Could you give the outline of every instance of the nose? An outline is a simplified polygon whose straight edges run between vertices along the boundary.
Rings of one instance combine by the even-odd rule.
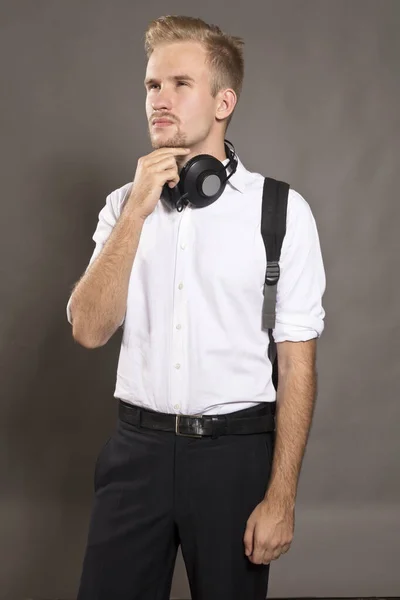
[[[155,98],[152,99],[152,107],[154,111],[166,110],[169,111],[172,109],[172,105],[171,96],[165,88],[161,88],[158,92]]]

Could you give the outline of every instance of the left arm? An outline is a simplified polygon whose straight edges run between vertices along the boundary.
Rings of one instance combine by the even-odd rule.
[[[309,205],[298,193],[291,190],[289,195],[286,234],[283,242],[280,262],[281,274],[278,284],[275,328],[272,333],[277,346],[278,364],[278,379],[275,442],[271,473],[264,499],[254,509],[247,522],[244,541],[247,556],[255,564],[267,564],[289,550],[293,538],[295,505],[299,476],[314,412],[317,382],[316,369],[316,353],[317,339],[323,331],[325,313],[321,302],[325,287],[325,274],[316,224]]]
[[[316,338],[305,342],[292,342],[286,341],[277,344],[278,360],[278,380],[276,420],[276,431],[274,455],[269,485],[265,496],[265,500],[275,506],[290,510],[294,509],[300,472],[314,412],[317,385],[316,362]]]
[[[253,564],[268,564],[289,550],[294,534],[294,519],[298,480],[310,429],[314,410],[316,393],[316,338],[303,342],[281,342],[277,344],[278,358],[278,382],[275,439],[274,455],[269,483],[264,499],[255,509],[248,519],[244,540],[247,555]]]
[[[275,438],[275,445],[270,480],[264,499],[255,509],[248,520],[244,539],[246,554],[254,564],[268,564],[289,550],[294,534],[295,503],[299,476],[312,421],[316,396],[316,338],[303,342],[281,342],[277,344],[278,360],[278,381]]]

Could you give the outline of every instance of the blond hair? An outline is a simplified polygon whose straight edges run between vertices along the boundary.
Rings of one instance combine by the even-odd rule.
[[[211,93],[214,98],[220,90],[229,88],[234,90],[238,100],[242,90],[244,74],[243,46],[244,42],[241,38],[224,33],[218,26],[208,24],[199,18],[184,16],[164,16],[152,21],[147,28],[145,35],[145,53],[149,59],[156,46],[166,43],[171,43],[179,41],[195,41],[201,43],[207,52],[207,62],[210,68]],[[229,125],[233,112],[226,121]]]

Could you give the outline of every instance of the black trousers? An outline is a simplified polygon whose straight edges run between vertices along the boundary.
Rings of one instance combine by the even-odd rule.
[[[245,554],[243,539],[247,520],[266,492],[270,475],[273,452],[273,432],[196,438],[178,436],[171,432],[155,431],[128,424],[117,419],[116,431],[101,450],[96,463],[94,479],[95,494],[78,596],[78,600],[169,600],[177,551],[180,544],[186,568],[192,600],[264,600],[267,594],[269,565],[254,565]],[[254,414],[260,410],[258,406],[236,412],[235,415]]]

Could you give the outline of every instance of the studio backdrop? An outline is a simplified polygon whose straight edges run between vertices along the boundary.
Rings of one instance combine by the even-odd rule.
[[[143,37],[149,21],[164,14],[183,14],[200,17],[245,40],[245,79],[243,93],[228,133],[247,169],[287,181],[309,202],[318,226],[327,277],[325,331],[318,345],[319,392],[314,421],[301,476],[297,506],[295,536],[290,552],[272,564],[269,597],[400,595],[400,439],[399,216],[400,2],[393,0],[326,0],[214,2],[163,1],[101,0],[2,0],[0,21],[1,101],[1,308],[0,315],[1,375],[0,597],[9,600],[28,598],[75,599],[87,533],[93,487],[93,471],[96,454],[115,424],[116,402],[113,398],[121,330],[101,349],[88,350],[74,343],[64,310],[73,286],[85,269],[94,247],[92,237],[107,194],[133,179],[138,158],[150,152],[145,109]],[[182,557],[178,553],[171,598],[190,598]]]

